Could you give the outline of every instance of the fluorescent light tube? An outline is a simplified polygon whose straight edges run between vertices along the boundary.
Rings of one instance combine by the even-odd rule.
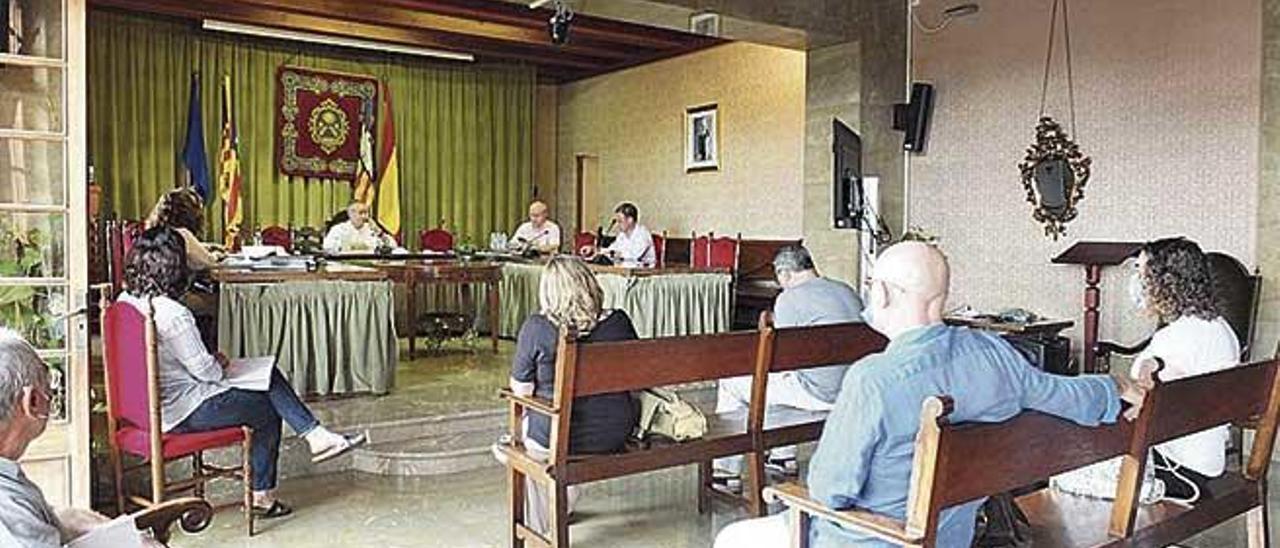
[[[275,39],[367,50],[469,62],[475,61],[472,54],[351,38],[246,24],[236,23],[212,19],[203,19],[201,28],[208,30]]]

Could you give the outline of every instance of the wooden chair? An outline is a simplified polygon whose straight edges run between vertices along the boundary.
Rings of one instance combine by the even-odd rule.
[[[141,312],[128,303],[110,303],[103,299],[101,319],[107,400],[109,454],[114,480],[117,512],[125,511],[125,474],[142,467],[150,469],[151,493],[149,497],[129,496],[127,500],[146,508],[162,504],[169,494],[191,491],[198,498],[203,498],[205,483],[214,478],[241,479],[244,489],[243,507],[250,537],[254,534],[251,481],[252,467],[250,458],[252,429],[245,427],[233,427],[204,432],[179,434],[162,432],[158,370],[158,355],[155,323],[150,313]],[[237,445],[242,447],[242,462],[239,468],[226,468],[204,464],[203,451]],[[191,456],[193,472],[191,478],[172,482],[166,480],[165,463]],[[125,454],[141,458],[142,464],[126,467],[123,463]]]
[[[653,245],[655,253],[655,265],[659,267],[665,266],[666,252],[667,234],[665,230],[660,234],[652,234]]]
[[[134,242],[143,230],[143,224],[137,221],[119,220],[107,222],[107,245],[110,258],[108,265],[109,269],[109,278],[113,297],[123,291],[125,264]]]
[[[597,240],[596,234],[588,232],[579,232],[574,235],[573,244],[574,248],[572,253],[579,254],[582,249],[587,246],[595,247]]]
[[[860,509],[832,509],[809,497],[807,488],[795,483],[765,489],[766,496],[784,503],[791,514],[793,546],[808,546],[810,521],[816,516],[896,545],[936,547],[940,512],[945,508],[1031,485],[1060,473],[1123,455],[1120,480],[1114,503],[1042,489],[1017,498],[1020,509],[1029,517],[1033,546],[1163,546],[1178,542],[1238,515],[1247,514],[1250,547],[1266,546],[1267,491],[1266,478],[1274,443],[1280,403],[1279,361],[1272,360],[1161,384],[1150,391],[1137,420],[1090,428],[1029,410],[1003,423],[952,424],[947,420],[954,403],[944,395],[925,400],[917,439],[905,520]],[[1255,415],[1263,416],[1248,467],[1242,472],[1229,472],[1209,483],[1213,496],[1189,508],[1166,502],[1139,507],[1141,480],[1150,447],[1166,441]]]
[[[695,269],[702,269],[709,268],[710,264],[710,243],[713,235],[709,232],[707,235],[699,236],[695,233],[691,233],[690,250],[690,266]]]
[[[735,237],[716,237],[712,233],[708,242],[707,267],[712,268],[727,269],[733,272],[737,272],[741,237],[740,233]]]
[[[419,232],[419,237],[420,247],[422,251],[426,251],[443,253],[450,252],[454,249],[454,234],[443,228],[437,228],[433,229],[425,229]]]
[[[746,454],[754,465],[745,470],[753,487],[763,485],[760,454],[771,447],[815,440],[820,436],[825,413],[778,407],[765,410],[764,400],[766,377],[760,373],[775,365],[788,368],[791,360],[807,357],[821,365],[832,348],[840,347],[837,363],[848,363],[883,348],[883,339],[865,338],[870,329],[861,323],[798,329],[815,331],[809,335],[822,338],[822,343],[797,354],[791,332],[778,347],[787,359],[775,360],[779,354],[772,351],[773,332],[742,331],[719,334],[604,343],[582,343],[571,332],[563,331],[558,342],[554,395],[551,401],[501,392],[509,402],[509,430],[512,442],[499,448],[507,458],[511,517],[510,535],[512,545],[568,546],[567,490],[570,486],[689,464],[699,463],[703,479],[699,487],[698,506],[704,512],[713,493],[707,489],[710,461],[716,458]],[[708,432],[703,438],[677,443],[657,442],[634,446],[619,454],[569,455],[574,402],[578,397],[750,375],[754,381],[749,411],[708,415]],[[545,536],[524,524],[525,478],[546,486],[551,495],[551,528]],[[548,459],[542,460],[528,454],[521,436],[521,421],[525,412],[550,415],[552,424]],[[759,513],[759,490],[748,490],[745,494],[748,506]]]
[[[691,254],[693,242],[692,237],[667,236],[665,243],[664,260],[665,264],[692,266],[692,258]],[[749,329],[755,325],[753,320],[745,327]]]
[[[193,534],[204,530],[212,523],[213,508],[207,501],[193,496],[168,500],[146,508],[133,514],[136,530],[149,532],[157,542],[167,545],[171,536],[172,526],[176,521],[185,532]]]
[[[278,246],[284,248],[287,252],[292,252],[293,246],[293,232],[291,228],[282,227],[277,225],[273,225],[262,229],[261,233],[262,239],[262,244],[270,246]]]

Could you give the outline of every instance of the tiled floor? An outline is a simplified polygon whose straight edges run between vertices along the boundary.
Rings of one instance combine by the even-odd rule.
[[[296,507],[294,516],[262,524],[258,537],[246,538],[243,519],[233,508],[221,511],[208,531],[196,536],[176,535],[171,545],[178,548],[214,546],[272,548],[299,547],[505,547],[506,487],[503,469],[496,467],[449,476],[426,478],[387,478],[348,473],[289,481],[282,486],[282,496]],[[695,499],[696,469],[687,467],[586,485],[570,533],[574,546],[620,548],[710,548],[716,530],[742,517],[739,511],[720,506],[712,515],[698,515]],[[1199,548],[1245,547],[1242,517],[1181,545]],[[1273,522],[1280,514],[1273,503]]]

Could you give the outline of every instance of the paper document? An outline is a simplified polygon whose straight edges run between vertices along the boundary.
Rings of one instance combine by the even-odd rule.
[[[269,356],[265,357],[241,358],[232,359],[230,364],[224,371],[226,381],[233,387],[247,390],[264,392],[268,390],[275,361],[274,357]]]
[[[137,529],[132,515],[125,514],[94,528],[67,544],[65,548],[142,548],[142,538],[140,533]]]

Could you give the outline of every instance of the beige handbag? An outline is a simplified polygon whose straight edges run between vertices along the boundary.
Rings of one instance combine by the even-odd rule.
[[[708,428],[706,417],[695,407],[682,399],[672,390],[661,388],[650,388],[634,393],[639,407],[639,420],[632,437],[642,441],[651,436],[655,435],[679,442],[700,438],[706,434]]]

